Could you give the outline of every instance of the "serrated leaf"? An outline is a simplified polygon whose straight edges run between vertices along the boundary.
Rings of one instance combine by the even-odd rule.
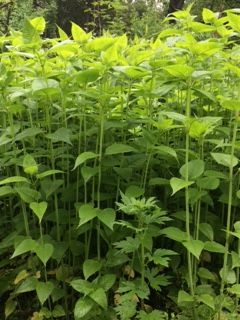
[[[200,255],[204,247],[204,243],[202,241],[198,240],[187,240],[189,241],[184,241],[182,242],[183,246],[185,246],[186,249],[190,252],[199,260]]]
[[[188,181],[188,182],[182,179],[176,178],[174,177],[170,179],[170,184],[172,188],[172,195],[173,195],[177,192],[193,184],[195,182],[191,181]]]
[[[84,163],[88,160],[93,159],[98,157],[98,155],[96,153],[92,152],[84,152],[78,156],[75,162],[74,168],[71,170],[74,170],[80,165]]]
[[[47,209],[48,204],[46,204],[48,203],[44,201],[39,203],[35,202],[30,203],[30,207],[35,214],[38,218],[40,223],[41,223],[43,217]]]
[[[51,294],[54,288],[54,286],[52,282],[48,281],[46,282],[38,282],[36,286],[36,292],[39,300],[42,305],[44,304],[44,303],[48,298]]]
[[[117,154],[133,152],[137,152],[138,151],[134,148],[128,145],[115,143],[111,145],[106,148],[105,154],[108,155],[113,155]]]
[[[88,278],[100,270],[102,266],[101,262],[100,262],[96,260],[88,259],[90,260],[85,260],[83,264],[83,272],[85,280],[88,280]]]

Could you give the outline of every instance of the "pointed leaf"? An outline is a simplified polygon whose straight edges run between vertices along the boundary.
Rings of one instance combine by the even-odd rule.
[[[46,264],[51,257],[53,253],[54,249],[53,245],[49,243],[44,243],[42,244],[38,244],[40,245],[36,246],[34,250],[39,259],[43,262],[42,263],[46,266]]]
[[[93,300],[88,297],[83,297],[85,298],[81,298],[76,302],[74,310],[74,319],[76,320],[80,320],[86,316],[90,311],[93,307],[95,303],[94,302]]]
[[[134,148],[130,146],[123,144],[113,143],[115,144],[113,144],[106,148],[105,154],[107,155],[111,155],[125,153],[133,152],[137,152],[138,151]]]
[[[35,214],[38,218],[40,223],[41,223],[43,217],[46,211],[48,205],[47,202],[44,201],[39,203],[35,202],[30,203],[30,207]]]
[[[71,170],[74,170],[80,165],[84,163],[88,160],[93,159],[98,157],[98,155],[96,153],[92,152],[84,152],[78,156],[75,162],[74,168]]]
[[[173,191],[172,194],[173,195],[177,192],[193,184],[195,182],[191,181],[188,181],[188,182],[182,179],[176,178],[174,177],[170,179],[170,184],[172,188]]]
[[[48,281],[49,282],[38,282],[36,286],[36,292],[39,300],[41,304],[42,306],[47,299],[48,299],[52,292],[54,288],[54,286],[52,282]]]
[[[83,272],[85,280],[88,280],[88,278],[100,270],[102,266],[101,262],[100,262],[96,260],[88,259],[90,260],[85,260],[83,264]]]
[[[106,208],[100,211],[99,211],[97,216],[99,220],[109,228],[112,230],[113,230],[113,226],[115,222],[116,217],[116,213],[114,209],[110,208]]]
[[[24,239],[16,248],[11,258],[18,256],[30,251],[34,251],[36,247],[36,241],[32,239]]]
[[[212,156],[217,163],[224,166],[229,167],[233,167],[237,165],[238,164],[238,160],[234,155],[233,158],[230,154],[218,153],[211,153]]]
[[[188,163],[188,176],[189,180],[194,180],[203,174],[205,165],[203,160],[198,159],[197,160],[193,160],[189,162]],[[185,164],[181,167],[180,171],[180,175],[181,173],[182,177],[186,179],[186,175],[187,165]]]
[[[204,243],[202,241],[198,240],[190,240],[186,241],[182,242],[182,243],[187,249],[189,251],[198,259],[199,259],[201,253],[204,247]]]
[[[105,292],[102,288],[98,288],[89,295],[91,298],[93,300],[100,306],[104,309],[107,309],[107,297]]]
[[[93,206],[89,204],[85,204],[80,207],[78,211],[80,221],[78,227],[79,227],[84,224],[93,219],[97,216],[97,209],[92,207]]]

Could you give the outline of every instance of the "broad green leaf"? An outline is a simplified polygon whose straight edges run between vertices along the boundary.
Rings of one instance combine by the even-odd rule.
[[[45,29],[46,23],[44,18],[42,17],[37,17],[30,20],[31,25],[35,28],[33,29],[37,30],[39,33],[43,33]]]
[[[12,183],[18,183],[22,182],[29,183],[28,179],[24,178],[26,177],[17,176],[14,176],[7,178],[1,181],[0,180],[0,185],[2,185]]]
[[[229,23],[229,24],[233,30],[239,32],[240,34],[240,16],[236,14],[229,12],[227,12]]]
[[[116,275],[114,274],[106,274],[102,276],[101,276],[98,282],[98,285],[103,288],[106,293],[110,288],[112,288],[116,280]]]
[[[208,294],[201,294],[201,295],[197,297],[197,299],[198,301],[203,303],[208,306],[213,310],[215,310],[215,304],[214,297]]]
[[[51,257],[53,253],[54,249],[53,245],[49,243],[42,243],[44,244],[40,244],[35,247],[34,250],[39,259],[41,260],[44,265],[45,267],[48,261]]]
[[[44,193],[45,193],[46,197],[46,199],[48,199],[50,195],[51,195],[57,192],[59,188],[63,185],[64,181],[63,179],[59,179],[51,180],[46,179],[46,180],[41,181],[41,188]]]
[[[174,64],[176,65],[172,65],[162,68],[165,70],[172,76],[177,78],[181,78],[185,79],[190,77],[192,74],[194,70],[193,68],[187,65],[183,64]]]
[[[192,296],[188,293],[186,291],[180,290],[178,293],[178,300],[177,300],[179,305],[182,305],[184,303],[194,302],[194,297]]]
[[[214,233],[213,229],[211,225],[207,223],[200,223],[199,225],[199,229],[201,233],[205,235],[210,241],[213,241],[214,237]]]
[[[149,74],[149,71],[145,69],[140,67],[130,66],[117,66],[113,67],[114,70],[123,74],[127,76],[128,78],[137,79],[143,78],[145,76]]]
[[[232,251],[231,253],[232,261],[232,269],[237,268],[235,267],[239,268],[240,266],[240,257],[237,252]]]
[[[144,193],[144,189],[140,187],[135,185],[132,185],[128,187],[125,192],[125,196],[130,197],[128,198],[134,197],[132,198],[137,198],[143,195]]]
[[[193,184],[195,182],[191,181],[188,181],[188,182],[182,179],[176,178],[174,177],[170,179],[170,184],[172,188],[172,195],[173,195],[177,192]]]
[[[37,282],[36,288],[36,292],[39,300],[41,304],[42,306],[47,299],[48,299],[52,292],[54,288],[54,286],[52,282],[48,281],[46,282]]]
[[[95,290],[93,284],[85,280],[81,279],[76,279],[78,280],[72,280],[71,283],[70,283],[73,288],[80,293],[82,293],[86,296],[90,294],[91,292]]]
[[[228,284],[235,284],[237,279],[236,274],[237,273],[233,270],[227,268],[225,278],[225,282]],[[223,267],[219,272],[221,278],[223,279]]]
[[[4,309],[5,315],[5,319],[7,319],[15,310],[17,306],[17,302],[15,301],[10,298],[6,301],[5,306],[5,311]]]
[[[1,197],[14,193],[14,191],[12,187],[8,186],[2,186],[4,187],[0,187],[0,197]]]
[[[100,221],[105,225],[112,230],[113,230],[113,226],[115,222],[116,217],[116,213],[114,209],[110,208],[106,208],[102,210],[100,210],[98,211],[97,216]]]
[[[59,36],[61,40],[67,40],[68,39],[68,35],[62,30],[64,29],[61,29],[58,25],[57,27]]]
[[[83,297],[85,298],[80,298],[76,303],[74,309],[74,319],[76,320],[80,320],[86,316],[90,311],[93,307],[95,303],[94,302],[93,300],[88,297]]]
[[[23,161],[23,165],[24,171],[26,174],[33,175],[38,173],[38,166],[34,158],[29,154],[27,154],[26,156],[25,154]]]
[[[211,272],[207,269],[202,267],[201,266],[198,270],[198,275],[200,278],[210,280],[215,282],[216,280],[216,276]]]
[[[38,79],[34,79],[32,83],[32,89],[33,93],[50,92],[51,92],[51,88],[52,89],[54,89],[53,92],[59,92],[55,90],[59,88],[59,82],[53,79],[46,79],[36,78]],[[48,90],[49,88],[50,90]]]
[[[169,155],[176,159],[177,159],[177,155],[176,151],[172,148],[167,146],[156,146],[155,148],[154,146],[154,151],[157,153],[165,155]]]
[[[87,34],[82,28],[73,22],[71,22],[72,26],[71,27],[71,31],[73,39],[78,42],[84,42],[88,40],[91,36],[91,34]]]
[[[208,23],[212,23],[217,20],[216,14],[212,11],[206,8],[203,8],[202,14],[203,20],[204,22],[208,24]]]
[[[94,176],[99,172],[99,168],[97,167],[93,167],[83,166],[81,169],[81,173],[83,177],[85,183],[86,183]]]
[[[190,252],[199,260],[200,255],[204,247],[204,243],[202,241],[198,240],[190,240],[182,242],[183,246],[185,246],[188,251]]]
[[[110,146],[106,148],[105,154],[108,155],[113,155],[117,154],[133,152],[137,152],[138,151],[134,148],[128,145],[116,143],[115,143]]]
[[[35,202],[30,203],[30,207],[35,214],[38,218],[40,223],[41,223],[43,217],[47,209],[48,204],[46,204],[48,203],[44,201],[39,203]]]
[[[81,206],[78,211],[80,221],[78,227],[79,227],[84,224],[93,219],[97,216],[97,209],[92,207],[93,206],[89,204],[85,204]]]
[[[54,175],[58,173],[63,173],[63,171],[59,170],[47,170],[47,171],[40,173],[36,175],[37,179],[42,179],[51,175]]]
[[[169,238],[176,241],[181,242],[185,241],[187,240],[187,236],[186,232],[182,231],[182,230],[175,227],[169,227],[165,228],[160,232]]]
[[[188,163],[188,176],[189,180],[195,180],[203,174],[205,165],[203,160],[198,159],[197,160],[193,160],[189,162]],[[184,164],[180,169],[180,173],[182,176],[182,177],[186,179],[186,176],[187,164]]]
[[[235,284],[230,288],[228,288],[228,291],[232,294],[239,296],[240,296],[240,284]]]
[[[225,253],[225,247],[221,244],[214,241],[209,241],[205,242],[204,246],[204,250],[211,252],[221,253]]]
[[[39,128],[37,128],[31,127],[33,128],[29,128],[24,130],[16,135],[14,140],[16,141],[23,140],[27,138],[32,138],[41,133],[43,133],[43,130]]]
[[[59,305],[54,306],[54,308],[52,312],[52,316],[55,318],[66,317],[66,314],[64,309],[61,305],[57,304]]]
[[[104,289],[100,288],[97,289],[91,293],[90,293],[89,297],[93,300],[100,306],[104,309],[107,309],[108,304],[107,301],[107,297],[105,292]]]
[[[18,256],[30,251],[34,251],[36,247],[37,244],[35,240],[31,239],[24,239],[15,249],[15,250],[11,258]]]
[[[240,99],[236,100],[238,99],[222,99],[221,104],[224,109],[225,109],[236,111],[240,111]]]
[[[71,170],[74,170],[80,165],[84,163],[88,160],[97,158],[99,156],[96,153],[92,152],[84,152],[78,156],[75,162],[74,168]]]
[[[64,142],[71,145],[72,143],[71,144],[70,134],[70,130],[66,128],[62,127],[62,128],[57,129],[54,133],[48,134],[45,136],[50,139],[54,142]]]
[[[163,185],[169,185],[169,180],[164,178],[153,178],[149,180],[149,185],[152,186],[158,185],[163,186],[161,185],[165,186]]]
[[[16,294],[24,293],[29,292],[36,290],[37,280],[37,279],[34,275],[33,277],[29,277],[22,282],[19,287],[18,286],[14,292]]]
[[[40,193],[37,191],[28,187],[22,186],[15,186],[14,189],[18,194],[23,201],[27,203],[30,203],[36,201],[40,198]]]
[[[205,177],[197,179],[197,186],[201,188],[201,189],[214,190],[218,188],[220,183],[220,180],[218,178],[210,177]]]
[[[85,280],[86,280],[101,269],[102,265],[100,261],[89,259],[90,260],[85,260],[83,264],[83,272]]]
[[[231,154],[217,153],[211,153],[211,155],[215,161],[219,164],[230,168],[231,167],[235,167],[237,165],[239,160],[234,156],[229,155]]]
[[[84,84],[96,81],[99,77],[100,75],[100,71],[97,69],[93,68],[89,68],[89,69],[78,72],[76,76],[76,79],[78,83],[84,83]]]
[[[85,45],[86,50],[91,51],[100,51],[98,52],[105,50],[111,46],[116,42],[116,39],[108,37],[103,36],[94,39],[87,43],[86,47]]]

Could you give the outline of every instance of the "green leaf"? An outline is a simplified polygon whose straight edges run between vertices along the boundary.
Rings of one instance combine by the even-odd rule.
[[[27,174],[33,175],[37,173],[38,171],[38,166],[34,158],[29,154],[28,154],[24,156],[23,163],[24,172]]]
[[[13,176],[8,178],[7,178],[1,181],[0,180],[0,185],[2,185],[12,183],[17,183],[24,182],[29,183],[29,182],[25,177],[17,176]]]
[[[116,280],[116,275],[114,274],[106,274],[102,276],[101,276],[98,282],[98,285],[103,288],[106,293],[110,288],[112,288]]]
[[[240,109],[240,100],[234,99],[222,99],[221,104],[224,109],[232,110],[235,111],[239,111]]]
[[[71,170],[74,170],[80,165],[84,163],[88,160],[93,159],[98,157],[99,156],[95,153],[91,152],[84,152],[78,156],[75,162],[74,168]]]
[[[72,144],[70,138],[70,133],[69,129],[63,127],[58,129],[54,132],[55,133],[47,134],[46,137],[50,139],[54,142],[64,142],[71,145]]]
[[[73,288],[80,293],[83,293],[85,296],[90,294],[91,292],[95,290],[93,284],[85,280],[81,279],[76,279],[78,280],[74,280],[70,283]]]
[[[174,64],[176,65],[172,65],[162,68],[165,70],[172,76],[177,78],[181,78],[185,79],[190,77],[192,74],[194,70],[193,68],[187,65],[183,64]]]
[[[38,218],[40,223],[41,223],[43,217],[47,209],[48,204],[46,204],[48,203],[44,201],[39,203],[35,202],[30,203],[30,207],[35,214]]]
[[[212,309],[215,310],[215,306],[214,297],[208,294],[201,294],[201,295],[197,297],[197,299],[198,301],[203,303],[208,306]]]
[[[143,195],[144,193],[144,189],[140,187],[135,185],[132,185],[128,187],[125,192],[125,196],[129,197],[130,198],[137,198]]]
[[[213,273],[208,270],[208,269],[201,267],[198,270],[198,275],[200,278],[210,280],[215,282],[216,280],[216,278]]]
[[[228,17],[229,23],[231,27],[234,31],[240,32],[240,16],[236,14],[234,14],[230,12],[227,13]]]
[[[45,29],[46,25],[45,19],[42,17],[38,17],[34,18],[29,21],[31,25],[32,25],[34,29],[40,33],[43,33]]]
[[[18,256],[30,251],[34,251],[36,247],[36,241],[32,239],[24,239],[16,248],[11,258]]]
[[[41,182],[41,188],[44,193],[45,193],[46,197],[47,200],[51,194],[56,193],[59,188],[59,187],[63,185],[64,181],[63,179],[59,179],[51,180],[46,179]]]
[[[89,297],[93,300],[100,306],[104,309],[106,310],[108,305],[107,302],[107,297],[105,291],[101,288],[99,288],[97,289],[91,293],[90,293]]]
[[[191,180],[195,180],[200,176],[203,174],[205,165],[203,160],[198,159],[197,160],[193,160],[189,162],[188,163],[188,178]],[[180,169],[180,173],[182,176],[182,177],[186,179],[186,174],[187,166],[185,163]]]
[[[24,293],[36,290],[37,280],[35,276],[31,277],[29,277],[20,284],[20,286],[13,292],[16,294]]]
[[[28,138],[32,138],[39,134],[43,132],[43,130],[39,128],[37,128],[31,127],[33,128],[29,128],[24,130],[16,135],[14,141],[24,140],[24,139]]]
[[[114,209],[110,208],[106,208],[102,210],[99,210],[97,216],[100,221],[105,225],[112,230],[113,230],[113,226],[115,222],[116,217],[116,213]]]
[[[193,296],[192,296],[186,292],[182,290],[181,289],[178,293],[178,299],[177,303],[180,305],[182,305],[184,303],[194,302],[194,300]]]
[[[240,284],[235,284],[230,288],[228,288],[228,291],[232,294],[239,296],[240,296]]]
[[[82,28],[73,22],[71,22],[72,26],[71,27],[71,31],[73,39],[78,42],[84,42],[88,40],[91,36],[91,34],[87,34]]]
[[[53,310],[52,312],[52,316],[55,318],[65,317],[66,315],[64,308],[60,305],[56,305]]]
[[[100,71],[97,69],[93,68],[89,68],[89,69],[78,72],[76,76],[76,79],[78,83],[82,83],[85,84],[96,81],[100,76]]]
[[[101,262],[100,262],[96,260],[88,259],[90,260],[85,260],[83,264],[83,272],[85,280],[88,280],[88,278],[100,270],[102,266]]]
[[[39,300],[41,304],[42,306],[47,299],[48,299],[52,292],[54,288],[54,286],[52,282],[48,281],[46,282],[38,282],[36,286],[36,292]]]
[[[221,253],[225,253],[225,247],[221,244],[214,241],[209,241],[205,242],[204,246],[204,250],[211,252]]]
[[[75,320],[79,320],[85,317],[90,311],[93,307],[94,305],[94,301],[88,297],[84,297],[79,299],[78,300],[75,305],[74,310],[74,318]]]
[[[183,246],[185,246],[188,251],[190,252],[199,260],[200,255],[204,247],[204,243],[202,241],[198,240],[187,240],[189,241],[184,241],[182,242]]]
[[[216,14],[212,11],[206,8],[203,8],[202,14],[203,20],[206,24],[211,23],[212,23],[217,20]]]
[[[182,230],[175,227],[167,227],[162,230],[161,233],[165,235],[169,238],[176,241],[181,242],[185,241],[187,240],[187,236],[186,232],[182,231]]]
[[[239,268],[240,266],[240,258],[238,254],[239,253],[237,253],[233,251],[231,252],[232,262],[232,269],[237,268],[235,267]]]
[[[173,148],[166,146],[162,145],[164,146],[158,146],[154,147],[154,152],[165,155],[169,155],[177,160],[177,154],[175,150]]]
[[[81,206],[78,211],[80,221],[78,227],[79,227],[84,224],[93,219],[97,216],[97,209],[92,207],[92,205],[90,204],[85,204]]]
[[[117,154],[133,152],[137,152],[138,151],[134,148],[130,146],[123,144],[119,144],[115,143],[106,148],[105,154],[108,155],[113,155]]]
[[[214,237],[214,233],[213,229],[211,225],[207,223],[200,223],[199,228],[200,232],[206,236],[210,241],[213,241]]]
[[[37,191],[28,187],[22,186],[15,186],[14,189],[18,194],[20,197],[24,202],[29,203],[36,201],[40,198],[40,193]]]
[[[48,261],[51,257],[53,253],[54,249],[53,245],[49,243],[42,243],[44,244],[40,244],[34,248],[34,250],[39,259],[41,260],[44,265],[45,267]]]
[[[229,167],[235,167],[238,163],[239,160],[234,156],[231,156],[231,154],[217,153],[211,153],[211,155],[218,164],[231,168]]]
[[[41,180],[42,179],[51,175],[54,175],[58,173],[63,173],[63,171],[59,170],[47,170],[47,171],[40,173],[36,175],[37,179]]]
[[[196,185],[202,189],[210,190],[214,190],[218,188],[220,183],[220,180],[218,178],[210,177],[202,177],[204,178],[199,178],[196,183],[198,184]]]
[[[173,191],[172,194],[173,195],[177,192],[193,184],[195,182],[191,181],[188,181],[188,182],[182,179],[176,178],[174,177],[170,179],[170,184],[172,188]]]
[[[11,299],[8,299],[5,304],[5,311],[4,309],[5,315],[5,319],[7,319],[15,310],[17,306],[17,302]]]
[[[93,167],[83,166],[81,169],[81,173],[83,177],[85,183],[86,183],[94,176],[99,172],[99,168],[97,167],[91,168]]]
[[[14,191],[12,187],[8,186],[2,186],[4,187],[0,187],[0,197],[4,197],[4,196],[14,193]]]

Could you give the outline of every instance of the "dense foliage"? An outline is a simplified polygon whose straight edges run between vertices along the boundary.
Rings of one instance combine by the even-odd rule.
[[[239,42],[240,26],[239,10],[228,11],[221,17],[207,9],[203,10],[202,18],[204,23],[194,21],[189,9],[177,12],[170,18],[177,22],[164,29],[155,40],[136,38],[131,42],[126,35],[113,37],[107,33],[100,37],[94,37],[72,22],[71,39],[59,27],[59,37],[52,39],[41,39],[45,29],[45,20],[38,17],[24,22],[23,29],[1,37],[0,117],[1,131],[0,142],[1,156],[0,203],[1,207],[0,230],[0,278],[1,318],[16,319],[102,319],[139,320],[189,319],[210,320],[239,319],[240,267],[239,166],[240,54]]]

